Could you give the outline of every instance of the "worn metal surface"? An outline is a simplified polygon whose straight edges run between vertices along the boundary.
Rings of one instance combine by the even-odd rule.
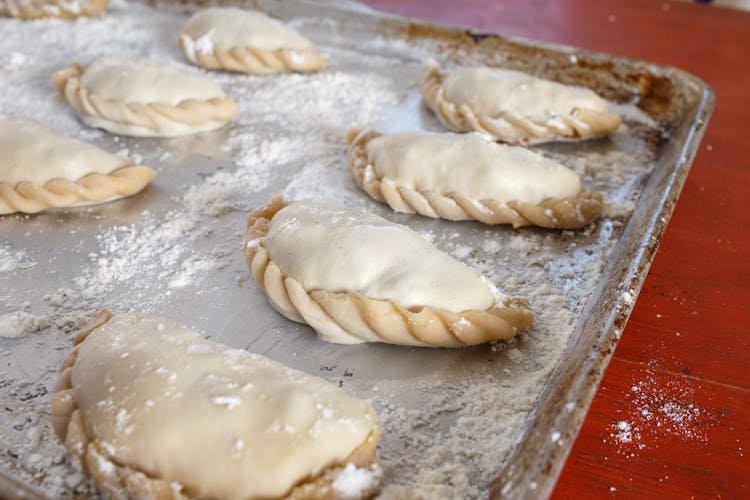
[[[565,327],[565,347],[556,354],[553,373],[536,370],[533,375],[545,374],[533,406],[516,417],[522,422],[494,472],[478,481],[492,485],[491,494],[517,498],[544,495],[551,489],[616,344],[682,186],[713,103],[711,91],[697,79],[678,70],[530,42],[477,34],[337,7],[289,2],[257,2],[252,5],[283,19],[303,19],[302,30],[331,54],[350,54],[331,61],[330,71],[389,79],[403,98],[391,105],[376,125],[381,131],[442,128],[419,104],[417,85],[421,57],[428,55],[457,64],[503,65],[567,83],[586,85],[624,108],[627,128],[610,138],[581,144],[555,144],[537,149],[577,167],[587,184],[622,204],[636,199],[633,214],[619,212],[583,234],[557,233],[532,229],[488,228],[472,223],[451,223],[395,214],[357,190],[343,166],[343,139],[331,146],[341,149],[336,162],[320,165],[321,178],[348,204],[363,207],[432,236],[437,245],[484,269],[500,287],[511,277],[518,275],[517,288],[504,290],[510,295],[532,295],[532,308],[550,304],[528,279],[545,262],[570,258],[571,241],[596,257],[573,261],[573,272],[594,276],[593,283],[570,280],[551,290],[570,303],[573,322]],[[248,277],[241,254],[245,210],[286,189],[309,165],[302,157],[280,165],[269,185],[238,200],[230,199],[230,210],[217,216],[202,216],[196,225],[207,234],[193,241],[197,251],[236,250],[219,269],[181,289],[168,289],[157,275],[108,288],[102,297],[88,297],[79,313],[87,313],[99,306],[145,310],[173,317],[230,345],[266,355],[287,365],[337,381],[353,393],[372,399],[379,413],[393,403],[428,415],[435,400],[421,388],[443,387],[460,392],[470,383],[515,383],[527,369],[511,362],[502,347],[455,350],[408,349],[386,345],[340,346],[319,342],[309,329],[279,317]],[[34,314],[52,310],[46,297],[62,288],[75,288],[91,266],[89,254],[101,251],[97,236],[119,225],[143,225],[143,211],[158,215],[182,209],[176,197],[220,168],[230,171],[243,145],[228,139],[230,133],[261,134],[262,119],[256,124],[245,122],[195,140],[160,141],[98,136],[93,142],[114,151],[124,147],[138,152],[147,164],[161,167],[155,186],[132,199],[98,207],[0,218],[1,239],[13,250],[24,250],[38,266],[31,270],[0,274],[8,304],[0,304],[0,314],[13,312],[25,301]],[[11,383],[23,381],[52,390],[53,374],[69,343],[68,333],[51,328],[43,333],[0,341],[3,356],[2,379]],[[533,342],[550,342],[555,324],[549,311],[534,310],[541,317],[522,349],[532,367],[539,363]],[[390,459],[406,461],[420,451],[402,443],[386,428],[381,453]],[[154,43],[171,43],[186,14],[170,6],[169,32]],[[76,55],[50,46],[48,67],[61,67]],[[260,84],[221,80],[229,94],[255,92]],[[11,450],[21,438],[3,425],[0,440]],[[546,246],[542,251],[520,252],[513,246],[519,239]],[[437,413],[436,439],[455,422]],[[560,282],[560,270],[548,269],[549,287]],[[647,114],[653,122],[634,120],[637,109]],[[457,252],[454,235],[472,254]],[[269,136],[289,134],[289,130],[262,130]],[[20,463],[11,474],[28,480]],[[12,412],[15,398],[1,394]],[[483,425],[503,428],[504,422],[486,421]],[[488,240],[498,242],[494,251],[484,249]],[[327,140],[342,131],[326,131]],[[14,469],[12,460],[1,462]],[[70,112],[60,104],[59,113]]]

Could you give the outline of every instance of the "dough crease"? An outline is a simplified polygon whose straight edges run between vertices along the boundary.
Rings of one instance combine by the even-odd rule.
[[[306,289],[294,276],[285,276],[264,244],[272,220],[277,213],[288,205],[279,196],[254,211],[248,217],[245,254],[248,265],[256,282],[266,294],[274,308],[290,320],[311,325],[322,339],[333,343],[352,344],[367,342],[378,342],[427,347],[459,347],[484,343],[489,341],[509,338],[532,326],[532,314],[524,299],[509,299],[502,306],[495,305],[475,310],[453,311],[429,306],[411,307],[398,304],[391,300],[375,299],[353,290],[340,290]],[[311,247],[310,252],[320,251]],[[435,269],[436,274],[444,270]]]
[[[52,423],[56,433],[102,494],[112,498],[136,498],[152,500],[177,500],[198,498],[249,499],[342,499],[332,485],[347,465],[370,469],[374,482],[360,493],[366,498],[374,493],[380,473],[375,460],[380,431],[373,409],[327,382],[287,368],[258,355],[231,349],[207,340],[169,320],[136,314],[112,313],[103,309],[91,324],[74,338],[74,347],[61,364],[56,389],[52,399]],[[163,349],[172,354],[181,352],[187,364],[181,368],[158,355]],[[276,412],[287,421],[272,424],[269,430],[259,431]],[[311,468],[311,459],[300,455],[310,452],[324,461]],[[199,434],[208,422],[215,426],[204,440]],[[195,426],[190,437],[180,432],[187,424]],[[278,393],[259,394],[269,383]],[[114,375],[133,372],[127,380],[113,379]],[[205,448],[195,449],[195,442],[205,443]],[[253,469],[269,459],[260,471]],[[261,379],[247,379],[257,372]],[[232,443],[230,452],[221,446]],[[265,415],[246,411],[272,412]],[[158,366],[165,361],[170,369]],[[311,411],[313,420],[305,419]],[[244,405],[253,407],[243,412]]]
[[[239,109],[234,100],[224,94],[219,87],[203,77],[186,73],[192,82],[201,82],[204,88],[175,103],[156,101],[127,101],[120,98],[99,94],[82,83],[88,71],[97,71],[90,78],[98,83],[107,82],[106,90],[132,88],[144,85],[138,75],[139,66],[147,69],[154,73],[161,71],[167,73],[179,84],[178,69],[136,59],[117,62],[113,60],[100,60],[88,67],[75,63],[54,73],[52,79],[60,95],[64,97],[83,122],[92,127],[101,128],[115,134],[143,137],[175,137],[213,130],[222,126],[237,116]],[[165,96],[173,93],[176,89],[168,87],[154,90]],[[127,79],[121,76],[118,71],[129,71]],[[210,96],[204,96],[205,88],[210,88]]]
[[[130,164],[128,160],[81,141],[64,136],[35,121],[23,117],[0,115],[0,215],[18,212],[27,213],[36,213],[46,209],[89,205],[111,201],[138,193],[154,178],[155,172],[149,167]]]
[[[84,16],[94,16],[99,14],[107,8],[109,0],[0,0],[0,15],[29,20],[45,18],[53,18],[72,19]]]
[[[178,42],[185,55],[192,63],[207,68],[261,75],[287,71],[312,72],[322,69],[326,63],[324,56],[313,48],[311,43],[278,21],[258,12],[232,8],[209,8],[196,13],[186,24],[178,38]]]
[[[537,203],[514,199],[506,200],[473,197],[466,193],[454,190],[420,189],[400,184],[398,179],[379,176],[373,163],[367,152],[367,144],[383,134],[370,130],[351,129],[348,134],[349,149],[347,156],[348,166],[358,186],[374,199],[387,204],[396,212],[407,213],[418,213],[423,216],[453,220],[475,220],[487,224],[512,224],[514,228],[531,225],[547,228],[570,229],[585,227],[598,217],[602,209],[603,197],[600,193],[583,191],[562,198],[548,197]],[[467,171],[462,165],[456,165],[456,171]],[[421,160],[429,164],[431,158],[427,157]]]
[[[515,144],[536,144],[554,141],[569,141],[593,138],[607,135],[620,125],[620,118],[608,112],[604,101],[591,90],[578,87],[572,87],[508,70],[493,70],[489,68],[464,68],[445,75],[436,61],[429,59],[424,63],[421,92],[425,105],[434,112],[443,124],[450,129],[459,132],[477,131],[499,141]],[[485,109],[495,86],[505,82],[511,80],[507,94],[513,94],[513,99],[506,99],[507,108],[501,106],[496,110]],[[518,102],[527,102],[537,107],[544,107],[548,99],[550,103],[542,113],[530,115]],[[448,97],[447,78],[453,78],[451,88],[461,99]],[[586,104],[571,106],[573,99]]]

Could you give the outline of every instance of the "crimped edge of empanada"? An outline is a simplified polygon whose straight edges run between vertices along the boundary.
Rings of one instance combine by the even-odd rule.
[[[69,452],[80,464],[82,471],[92,479],[98,491],[111,498],[136,498],[154,500],[185,500],[193,498],[188,492],[183,493],[181,485],[167,479],[152,477],[146,472],[115,462],[97,442],[87,434],[87,426],[73,396],[71,373],[76,361],[80,345],[91,333],[111,319],[113,313],[103,308],[91,322],[73,339],[74,347],[59,366],[57,384],[51,400],[51,419],[54,430]],[[291,489],[284,499],[297,500],[338,499],[332,485],[347,464],[363,467],[375,466],[377,458],[377,446],[382,432],[377,424],[366,439],[340,464],[334,464],[323,469],[319,474],[305,478]],[[376,485],[372,491],[362,491],[363,497],[371,497],[376,491]]]
[[[606,135],[618,128],[621,122],[618,116],[608,113],[603,113],[576,107],[570,115],[555,115],[553,119],[533,119],[508,112],[502,113],[498,116],[485,116],[465,104],[460,105],[450,101],[446,98],[443,86],[443,74],[438,63],[430,58],[424,62],[421,90],[424,103],[435,113],[443,124],[453,130],[460,132],[477,131],[491,137],[495,140],[515,144],[535,144],[553,141],[571,141],[598,137]]]
[[[80,78],[86,68],[78,63],[74,63],[52,74],[52,80],[55,87],[84,121],[88,117],[121,126],[138,127],[139,131],[127,132],[129,136],[172,137],[213,130],[222,126],[238,115],[239,109],[235,101],[228,96],[208,99],[186,99],[174,105],[159,103],[136,103],[105,99],[91,93],[81,85]]]
[[[600,193],[581,191],[575,197],[563,198],[548,198],[537,204],[519,201],[500,202],[490,199],[473,199],[456,192],[440,193],[433,191],[420,191],[407,187],[397,185],[393,180],[379,178],[366,153],[367,142],[383,134],[367,129],[361,130],[353,128],[348,131],[347,138],[349,145],[347,157],[348,166],[358,186],[374,199],[387,204],[396,212],[409,213],[417,213],[428,217],[452,220],[476,220],[486,224],[512,224],[514,228],[531,225],[547,228],[562,229],[576,229],[586,226],[599,216],[603,203],[603,197]]]
[[[62,208],[98,204],[130,196],[139,192],[155,177],[156,172],[149,167],[134,165],[125,165],[107,174],[95,173],[88,174],[76,180],[60,178],[51,179],[41,186],[33,182],[21,181],[14,186],[0,181],[0,215],[15,213],[36,213],[49,208]]]
[[[511,299],[502,307],[493,307],[486,310],[471,310],[458,313],[429,307],[405,308],[391,301],[373,299],[356,292],[335,292],[323,290],[307,290],[294,278],[285,276],[264,247],[264,239],[267,235],[270,221],[277,212],[287,205],[281,197],[275,197],[267,204],[253,211],[248,217],[246,242],[244,251],[247,263],[256,282],[266,294],[274,308],[289,319],[310,325],[322,339],[335,343],[352,344],[367,342],[381,342],[415,346],[460,347],[509,338],[529,328],[532,323],[532,313],[524,299]]]
[[[80,0],[74,1],[56,0],[28,1],[4,0],[0,2],[0,15],[28,20],[46,18],[51,18],[72,19],[84,16],[94,16],[104,11],[108,7],[109,0]]]
[[[259,75],[276,73],[288,71],[301,72],[314,72],[326,67],[326,58],[314,48],[266,50],[251,47],[239,46],[227,49],[215,47],[210,51],[206,52],[195,50],[194,39],[182,32],[178,38],[178,42],[188,60],[199,66],[215,70],[224,70]]]

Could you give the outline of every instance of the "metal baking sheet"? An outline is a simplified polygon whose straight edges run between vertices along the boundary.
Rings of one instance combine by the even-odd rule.
[[[0,18],[3,51],[0,55],[0,112],[30,116],[59,130],[158,169],[154,184],[138,196],[101,206],[0,217],[0,486],[10,498],[84,498],[94,491],[68,459],[49,426],[49,402],[59,362],[71,346],[72,333],[99,307],[143,311],[172,317],[221,342],[267,356],[298,369],[327,378],[372,403],[382,420],[383,498],[424,498],[539,497],[550,493],[629,314],[684,181],[713,104],[713,95],[702,81],[680,70],[561,47],[437,26],[383,15],[366,9],[297,2],[253,1],[252,6],[286,21],[314,41],[330,59],[328,69],[318,74],[257,77],[210,72],[240,104],[241,117],[218,132],[171,140],[116,137],[82,126],[53,91],[49,74],[73,61],[87,63],[100,56],[129,54],[184,64],[174,39],[195,6],[114,2],[106,14],[93,20],[24,22]],[[582,143],[553,144],[534,148],[580,172],[587,187],[604,193],[608,200],[604,218],[586,230],[561,232],[455,223],[393,213],[358,190],[345,167],[345,131],[350,125],[369,126],[384,132],[419,129],[442,130],[438,121],[420,105],[418,86],[421,62],[430,56],[449,66],[482,64],[507,67],[595,89],[623,116],[624,126],[609,138]],[[241,253],[246,212],[279,192],[290,198],[324,198],[371,211],[415,229],[444,250],[478,269],[509,296],[527,297],[537,318],[533,329],[512,341],[459,350],[407,348],[385,345],[339,346],[318,341],[310,328],[290,322],[275,313],[250,278]]]

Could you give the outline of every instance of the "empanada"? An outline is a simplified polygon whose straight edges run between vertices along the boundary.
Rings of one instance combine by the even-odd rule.
[[[140,59],[120,58],[106,58],[98,60],[86,68],[76,63],[54,73],[53,82],[58,91],[62,94],[85,124],[103,129],[116,134],[150,137],[172,137],[213,130],[222,126],[236,116],[240,110],[234,100],[227,96],[219,85],[207,78],[191,71]]]
[[[372,407],[323,380],[286,367],[260,355],[228,347],[205,339],[172,320],[140,314],[110,313],[104,309],[93,324],[76,337],[74,349],[61,364],[57,387],[52,399],[52,423],[61,440],[106,497],[163,500],[188,498],[215,499],[338,498],[335,481],[345,468],[369,467],[370,489],[377,486],[376,448],[381,432]]]
[[[147,167],[134,165],[126,159],[81,141],[64,136],[31,119],[18,116],[0,115],[0,215],[17,212],[34,213],[48,208],[80,206],[105,202],[132,195],[142,190],[155,175],[154,171]]]
[[[0,0],[0,15],[22,19],[57,18],[76,18],[82,16],[92,16],[97,15],[106,9],[110,0]]]
[[[532,316],[525,301],[519,299],[509,300],[500,306],[492,287],[472,269],[437,249],[412,230],[368,213],[310,201],[303,201],[287,204],[280,198],[274,198],[269,204],[252,212],[248,220],[245,254],[254,279],[265,292],[274,308],[289,319],[310,325],[326,341],[345,344],[368,342],[384,342],[403,345],[457,347],[511,337],[531,326]]]
[[[620,124],[619,117],[609,112],[605,101],[590,89],[566,85],[532,76],[518,71],[489,67],[460,68],[444,75],[436,61],[427,59],[424,68],[421,91],[424,102],[448,128],[459,132],[476,131],[487,135],[495,140],[511,143],[532,144],[554,141],[586,139],[605,135],[615,130]]]
[[[385,135],[369,130],[350,130],[348,164],[358,185],[374,199],[386,203],[397,212],[414,213],[453,220],[477,220],[487,224],[511,224],[515,227],[534,225],[549,228],[580,228],[590,223],[601,212],[602,194],[583,191],[579,176],[568,168],[520,146],[500,145],[477,133],[458,134],[453,133],[413,132]]]
[[[198,12],[187,22],[178,39],[179,43],[188,59],[195,64],[212,69],[220,69],[253,74],[264,74],[285,71],[297,71],[304,72],[317,71],[325,66],[325,58],[314,49],[311,42],[280,22],[267,16],[263,13],[235,8],[209,8]]]

